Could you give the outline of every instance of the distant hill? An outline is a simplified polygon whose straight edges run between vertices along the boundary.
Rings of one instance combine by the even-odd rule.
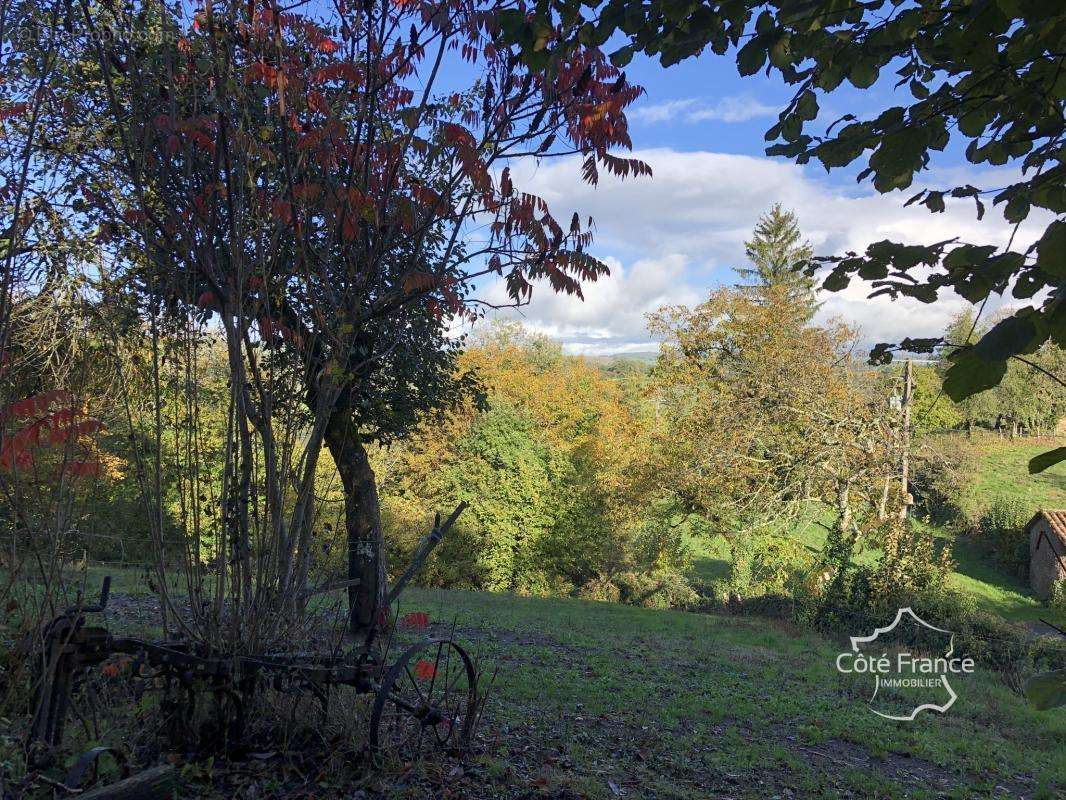
[[[640,352],[606,355],[589,355],[584,357],[590,361],[604,366],[629,362],[634,362],[647,365],[653,364],[659,356],[658,351],[638,351]]]

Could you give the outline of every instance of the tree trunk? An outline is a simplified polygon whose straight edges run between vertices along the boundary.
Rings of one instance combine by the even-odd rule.
[[[349,602],[349,627],[354,636],[365,636],[377,622],[379,611],[383,607],[386,587],[380,512],[375,476],[362,442],[349,414],[343,411],[336,411],[327,426],[325,436],[327,445],[338,469],[345,497],[345,518],[347,541],[348,578],[360,582],[348,588]]]

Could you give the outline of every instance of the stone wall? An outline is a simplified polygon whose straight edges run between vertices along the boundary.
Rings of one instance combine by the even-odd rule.
[[[1066,573],[1055,554],[1057,552],[1066,562],[1066,542],[1056,533],[1052,529],[1048,520],[1041,516],[1029,528],[1030,544],[1030,583],[1033,593],[1043,601],[1050,597],[1054,583],[1060,580],[1066,580]],[[1037,541],[1041,544],[1037,550]]]

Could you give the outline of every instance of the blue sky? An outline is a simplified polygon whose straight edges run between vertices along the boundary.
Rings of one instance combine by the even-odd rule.
[[[827,174],[818,164],[801,167],[765,156],[764,133],[793,94],[777,77],[739,77],[732,59],[708,54],[664,70],[653,60],[638,56],[627,69],[628,77],[646,88],[647,95],[630,108],[629,118],[635,149],[654,169],[654,177],[632,181],[602,180],[596,190],[580,182],[577,159],[550,160],[513,167],[517,185],[543,195],[561,220],[575,211],[595,217],[597,232],[592,252],[610,265],[612,276],[588,287],[585,301],[554,295],[539,286],[529,307],[499,314],[522,319],[528,327],[560,339],[570,353],[609,354],[655,349],[656,345],[644,329],[644,315],[665,304],[697,304],[713,287],[734,283],[733,267],[744,263],[743,244],[761,213],[777,200],[795,211],[817,254],[826,255],[864,247],[879,239],[929,243],[956,236],[968,241],[1005,245],[1010,230],[994,210],[978,224],[972,201],[954,201],[944,214],[932,215],[920,207],[903,208],[904,201],[922,186],[1003,185],[1011,175],[1008,170],[978,171],[963,160],[960,145],[954,143],[908,191],[882,196],[853,179],[864,164]],[[820,318],[840,317],[856,327],[863,343],[938,334],[966,302],[949,294],[930,306],[911,301],[866,300],[869,288],[855,283],[841,294],[825,294]],[[863,116],[880,111],[892,101],[894,77],[890,74],[869,90],[859,91],[847,84],[821,100],[820,126],[848,113]],[[1015,245],[1033,241],[1043,221],[1036,218],[1022,227]],[[501,285],[487,287],[489,299],[503,300]]]

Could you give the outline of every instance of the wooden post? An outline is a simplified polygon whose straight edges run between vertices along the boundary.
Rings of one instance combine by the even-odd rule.
[[[905,521],[908,515],[911,498],[909,492],[909,456],[912,390],[913,377],[912,372],[912,362],[909,358],[905,363],[902,402],[901,460],[901,501],[900,518]]]

